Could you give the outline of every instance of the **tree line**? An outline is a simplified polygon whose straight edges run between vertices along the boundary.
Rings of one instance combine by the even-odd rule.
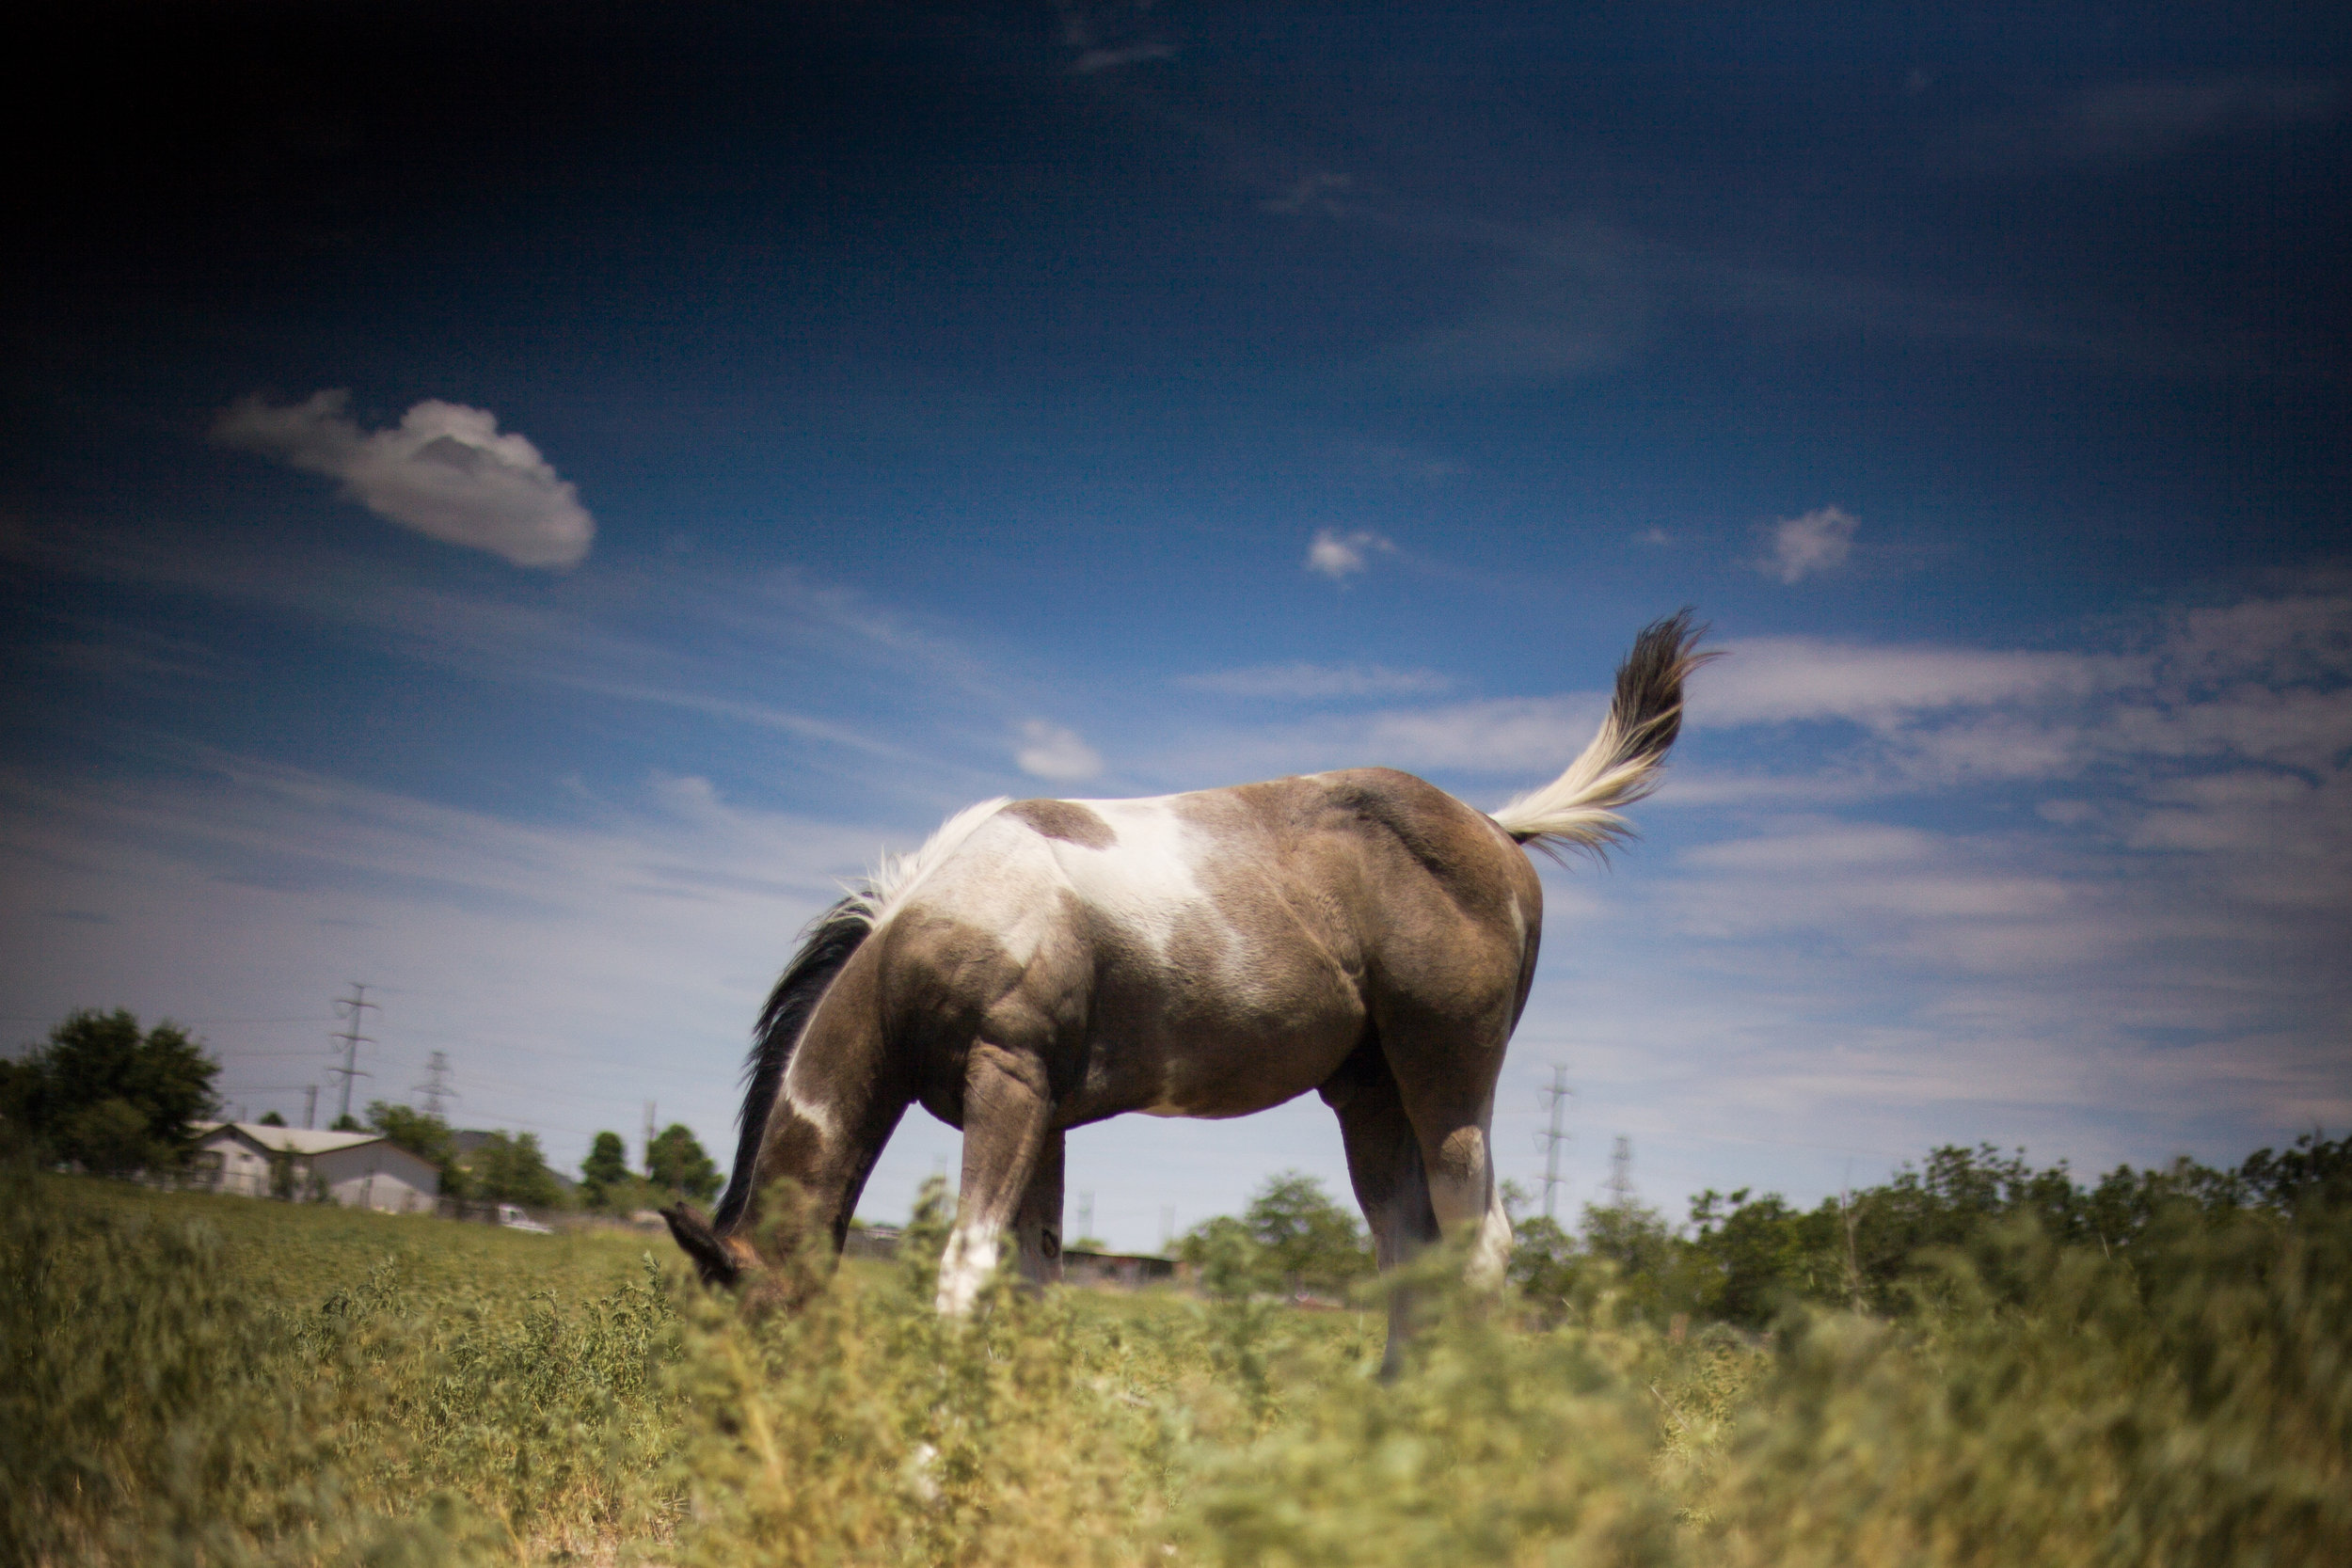
[[[2052,1243],[2125,1254],[2154,1233],[2185,1223],[2219,1223],[2249,1214],[2290,1220],[2308,1211],[2352,1204],[2352,1137],[2330,1140],[2315,1130],[2282,1149],[2262,1148],[2229,1169],[2183,1159],[2151,1169],[2122,1165],[2086,1184],[2063,1162],[2037,1168],[2019,1151],[1944,1146],[1883,1181],[1802,1208],[1772,1193],[1702,1191],[1679,1226],[1633,1197],[1584,1206],[1573,1228],[1542,1215],[1522,1215],[1526,1196],[1505,1183],[1517,1237],[1509,1275],[1530,1300],[1545,1310],[1590,1309],[1606,1295],[1613,1310],[1668,1327],[1677,1317],[1759,1330],[1796,1303],[1836,1306],[1881,1316],[1904,1316],[1933,1296],[1945,1254],[1978,1247],[2003,1227],[2029,1227]],[[1241,1216],[1216,1216],[1187,1232],[1175,1250],[1211,1293],[1343,1295],[1374,1274],[1374,1254],[1358,1218],[1311,1178],[1294,1171],[1268,1180]]]

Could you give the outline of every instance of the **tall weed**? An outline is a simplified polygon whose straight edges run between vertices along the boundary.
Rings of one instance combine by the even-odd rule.
[[[1610,1564],[1621,1568],[2209,1564],[2223,1568],[2352,1560],[2352,1215],[2317,1198],[2288,1209],[2153,1211],[2127,1248],[2061,1244],[2027,1216],[1908,1264],[1909,1302],[1893,1317],[1793,1307],[1768,1330],[1658,1321],[1600,1261],[1554,1292],[1496,1302],[1450,1287],[1445,1258],[1407,1282],[1427,1321],[1399,1373],[1382,1382],[1380,1319],[1268,1301],[993,1289],[969,1324],[938,1322],[921,1259],[807,1277],[801,1311],[762,1311],[705,1292],[630,1237],[521,1238],[481,1227],[133,1188],[0,1172],[0,1565],[568,1562],[846,1564]]]

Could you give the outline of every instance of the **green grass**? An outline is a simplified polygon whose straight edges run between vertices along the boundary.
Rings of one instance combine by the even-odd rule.
[[[1450,1293],[1432,1272],[1433,1319],[1404,1378],[1375,1381],[1382,1332],[1374,1315],[1153,1295],[997,1292],[968,1328],[935,1321],[920,1262],[848,1265],[804,1312],[752,1317],[688,1284],[663,1239],[600,1233],[533,1237],[438,1221],[142,1190],[24,1172],[0,1177],[0,1561],[30,1563],[401,1563],[405,1562],[1483,1564],[2296,1564],[2352,1560],[2352,1227],[2340,1212],[2184,1218],[2118,1256],[2056,1247],[2021,1224],[1937,1257],[1908,1315],[1888,1320],[1804,1307],[1762,1337],[1719,1326],[1662,1336],[1601,1286],[1560,1316]]]

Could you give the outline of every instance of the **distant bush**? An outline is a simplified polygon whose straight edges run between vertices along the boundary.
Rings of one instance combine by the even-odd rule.
[[[566,1196],[546,1161],[535,1132],[513,1133],[497,1131],[489,1132],[466,1159],[463,1168],[466,1196],[542,1209],[562,1207]]]
[[[1239,1219],[1221,1215],[1198,1226],[1178,1242],[1177,1258],[1192,1265],[1207,1290],[1221,1296],[1305,1291],[1337,1298],[1374,1272],[1374,1255],[1355,1212],[1338,1204],[1315,1179],[1292,1170],[1268,1179]]]

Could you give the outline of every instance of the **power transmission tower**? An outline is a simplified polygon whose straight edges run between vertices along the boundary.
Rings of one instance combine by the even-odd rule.
[[[1078,1236],[1083,1239],[1093,1237],[1093,1196],[1091,1192],[1085,1192],[1080,1194]]]
[[[1547,1099],[1549,1116],[1549,1128],[1535,1136],[1546,1151],[1546,1165],[1543,1187],[1543,1214],[1548,1221],[1555,1218],[1555,1195],[1561,1180],[1558,1170],[1560,1148],[1570,1136],[1563,1129],[1564,1107],[1574,1098],[1574,1091],[1566,1085],[1565,1065],[1554,1064],[1552,1083],[1541,1091]]]
[[[1612,1171],[1608,1183],[1612,1206],[1622,1209],[1629,1206],[1632,1200],[1632,1182],[1630,1177],[1632,1155],[1629,1138],[1622,1133],[1614,1138],[1612,1158]]]
[[[367,1010],[382,1011],[380,1005],[366,1002],[365,995],[366,985],[352,981],[353,995],[335,999],[334,1006],[337,1016],[346,1021],[344,1030],[329,1037],[342,1045],[344,1060],[341,1066],[329,1066],[327,1075],[342,1077],[340,1121],[349,1119],[351,1096],[354,1079],[362,1076],[373,1077],[373,1073],[356,1067],[357,1053],[359,1045],[376,1043],[375,1039],[360,1032]]]
[[[446,1052],[435,1051],[429,1056],[427,1081],[411,1085],[412,1091],[422,1095],[427,1114],[437,1119],[444,1118],[444,1101],[463,1097],[452,1085],[453,1073]]]
[[[306,1101],[306,1108],[304,1125],[305,1131],[313,1129],[319,1085],[305,1085]]]
[[[656,1101],[649,1100],[644,1102],[644,1172],[649,1179],[652,1175],[652,1150],[656,1135]]]

